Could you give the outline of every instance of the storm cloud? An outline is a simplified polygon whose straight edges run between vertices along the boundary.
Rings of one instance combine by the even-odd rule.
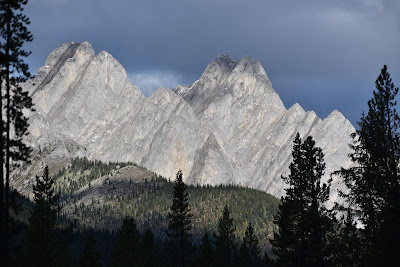
[[[147,96],[159,87],[173,88],[176,84],[190,84],[200,77],[207,65],[219,54],[227,54],[236,61],[247,55],[261,62],[274,87],[287,108],[298,101],[305,110],[314,110],[322,119],[335,109],[340,111],[355,124],[363,110],[367,110],[367,101],[372,95],[375,80],[384,64],[388,67],[396,86],[400,85],[400,0],[343,0],[334,1],[308,0],[304,1],[290,0],[275,1],[257,0],[238,1],[234,0],[177,0],[115,1],[63,0],[31,0],[25,10],[31,21],[30,29],[35,40],[27,46],[33,53],[28,59],[32,73],[36,72],[51,51],[66,41],[89,41],[97,53],[105,49],[124,66],[132,83],[140,87]]]

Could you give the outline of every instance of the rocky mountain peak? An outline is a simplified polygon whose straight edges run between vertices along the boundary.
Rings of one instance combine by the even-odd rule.
[[[218,66],[223,69],[227,69],[227,70],[231,71],[235,68],[238,63],[238,62],[233,60],[228,56],[230,55],[223,54],[222,55],[218,55],[208,66],[205,71],[205,73],[207,73],[209,68],[213,67],[214,66]]]
[[[327,165],[326,176],[341,167],[349,167],[351,162],[346,155],[350,152],[347,144],[351,141],[349,135],[355,130],[339,111],[335,111],[324,120],[319,119],[314,112],[306,112],[299,104],[295,104],[287,111],[279,96],[274,90],[261,64],[248,56],[234,62],[228,55],[221,55],[208,65],[202,76],[190,86],[179,86],[172,90],[161,88],[146,98],[139,89],[130,83],[123,66],[108,53],[104,51],[96,55],[90,44],[69,42],[62,45],[51,53],[37,75],[23,86],[31,92],[36,111],[29,115],[30,121],[28,142],[34,149],[35,158],[30,166],[20,171],[20,175],[13,180],[13,186],[22,192],[29,192],[35,174],[41,174],[41,166],[50,165],[51,172],[56,172],[73,156],[83,156],[104,161],[132,161],[172,180],[179,169],[183,170],[185,180],[191,183],[210,184],[235,183],[267,191],[279,197],[284,194],[284,183],[280,178],[288,169],[291,159],[292,142],[296,133],[300,132],[302,139],[311,134],[323,150]]]

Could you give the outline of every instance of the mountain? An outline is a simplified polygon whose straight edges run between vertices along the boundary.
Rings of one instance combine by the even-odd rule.
[[[35,173],[39,174],[46,163],[54,173],[67,164],[72,157],[81,156],[104,161],[131,161],[172,180],[179,169],[183,170],[185,181],[191,184],[226,184],[231,183],[260,189],[279,197],[284,193],[284,184],[280,176],[287,173],[291,158],[292,142],[297,131],[302,137],[312,135],[325,154],[326,167],[325,178],[333,171],[343,167],[349,167],[352,162],[348,159],[350,134],[356,130],[340,112],[334,111],[322,121],[313,111],[305,112],[298,103],[287,110],[274,90],[261,64],[247,56],[237,62],[224,55],[219,56],[210,63],[199,80],[188,86],[177,86],[173,91],[162,87],[146,98],[138,87],[131,84],[123,67],[108,53],[104,51],[96,55],[90,44],[69,42],[54,50],[48,57],[44,66],[40,68],[36,76],[23,85],[32,95],[36,111],[29,115],[30,120],[29,135],[26,140],[35,149],[32,163],[18,170],[11,184],[25,194],[29,194]],[[334,188],[341,187],[341,182],[335,179]],[[333,201],[337,194],[332,191]]]

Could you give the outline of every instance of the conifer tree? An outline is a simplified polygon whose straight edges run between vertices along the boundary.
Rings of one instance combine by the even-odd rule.
[[[353,210],[349,207],[347,208],[342,216],[340,224],[338,224],[339,228],[336,231],[336,235],[333,239],[332,245],[330,246],[331,252],[331,262],[336,266],[362,266],[361,261],[361,240],[359,236],[359,232],[356,227],[353,214]]]
[[[189,255],[192,251],[192,246],[190,230],[192,229],[191,219],[192,215],[190,211],[188,200],[187,186],[183,181],[182,175],[182,171],[180,169],[176,175],[176,179],[174,183],[173,198],[172,204],[170,208],[168,229],[166,233],[168,238],[169,243],[171,252],[178,266],[183,266],[187,265]]]
[[[279,226],[279,231],[274,234],[275,238],[271,242],[274,247],[273,251],[278,257],[277,264],[287,266],[326,266],[328,257],[326,249],[327,243],[327,232],[331,230],[332,224],[327,211],[323,203],[328,200],[329,192],[329,185],[325,183],[321,185],[321,178],[324,172],[325,167],[322,150],[316,146],[313,139],[309,136],[302,144],[299,133],[295,138],[292,152],[293,160],[289,167],[290,173],[288,177],[281,177],[290,186],[286,189],[286,196],[281,198],[281,203],[279,207],[279,212],[275,219],[275,223]]]
[[[245,265],[250,266],[255,266],[260,262],[259,253],[260,255],[260,250],[258,246],[258,240],[254,232],[251,222],[250,222],[246,229],[244,238],[240,248],[240,256],[241,260]]]
[[[36,176],[36,183],[33,187],[35,206],[29,219],[29,224],[25,238],[25,245],[26,249],[24,257],[23,257],[28,264],[32,266],[53,266],[58,252],[58,243],[57,234],[55,230],[57,215],[57,203],[59,195],[54,192],[53,186],[54,182],[49,175],[48,167],[46,165],[42,177]]]
[[[0,169],[0,253],[2,264],[8,266],[8,233],[10,198],[9,180],[10,178],[11,164],[15,164],[21,160],[26,161],[29,156],[30,150],[22,141],[23,137],[27,131],[27,119],[23,113],[24,109],[32,109],[32,100],[22,89],[18,84],[31,76],[28,71],[28,65],[24,63],[23,58],[28,56],[31,53],[22,49],[23,43],[32,41],[32,36],[26,26],[30,23],[28,18],[22,14],[23,8],[27,3],[27,0],[2,0],[0,3],[0,118],[2,118],[0,125],[0,166],[5,166]]]
[[[97,249],[96,239],[94,237],[92,233],[89,233],[89,234],[86,239],[84,248],[80,256],[78,266],[81,267],[101,267],[102,265],[100,259],[100,255]]]
[[[350,146],[354,152],[349,156],[356,166],[346,169],[342,169],[336,173],[342,177],[348,189],[347,193],[340,192],[345,197],[347,202],[356,207],[354,212],[363,225],[363,264],[392,264],[397,262],[398,250],[396,245],[400,237],[400,230],[398,226],[400,222],[400,184],[399,171],[400,145],[399,126],[400,120],[396,108],[396,102],[395,98],[399,90],[394,85],[385,65],[375,83],[376,89],[373,93],[373,97],[368,102],[368,113],[363,115],[358,123],[359,129],[352,135],[353,141]]]
[[[111,257],[111,266],[134,266],[139,264],[140,260],[140,234],[136,226],[134,219],[126,217],[123,221],[122,225],[118,231],[117,235],[117,239],[112,252]]]
[[[214,237],[216,241],[216,255],[217,265],[229,265],[233,263],[233,259],[234,253],[236,249],[235,237],[234,233],[236,229],[233,224],[233,220],[230,216],[230,211],[227,205],[225,205],[221,216],[218,223],[218,234],[214,233]]]

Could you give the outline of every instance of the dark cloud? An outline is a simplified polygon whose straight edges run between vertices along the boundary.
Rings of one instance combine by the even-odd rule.
[[[248,55],[261,62],[273,84],[274,89],[278,92],[287,107],[298,101],[306,110],[315,110],[320,117],[326,117],[333,109],[338,109],[354,123],[360,116],[362,110],[366,110],[366,102],[371,96],[375,81],[383,64],[387,64],[396,86],[400,86],[400,39],[399,26],[400,0],[355,0],[325,1],[315,0],[299,1],[295,0],[277,1],[255,0],[242,1],[234,0],[179,0],[115,1],[63,0],[36,0],[28,2],[27,11],[32,23],[30,28],[36,40],[28,47],[34,52],[29,60],[33,73],[44,63],[46,56],[55,48],[67,41],[89,41],[97,52],[105,50],[112,54],[126,69],[132,82],[144,88],[146,95],[160,86],[174,87],[173,83],[189,84],[198,79],[208,64],[219,54],[228,54],[236,60]]]

